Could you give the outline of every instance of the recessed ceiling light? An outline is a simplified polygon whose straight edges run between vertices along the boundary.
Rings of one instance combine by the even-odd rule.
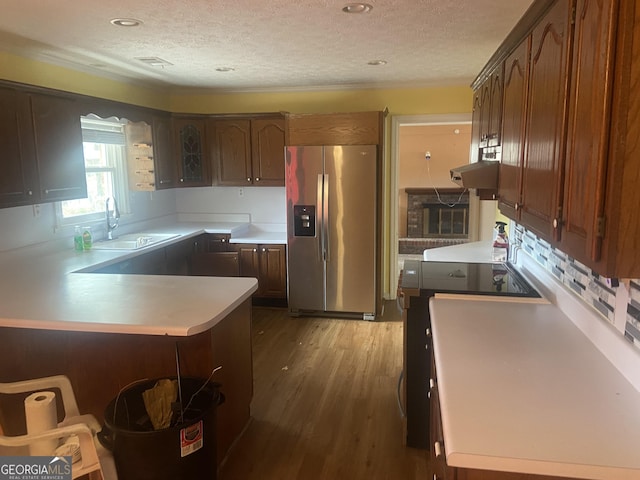
[[[139,20],[131,18],[115,18],[110,20],[110,23],[116,26],[125,27],[136,27],[142,24],[143,22]]]
[[[235,68],[231,67],[219,67],[215,69],[215,70],[219,72],[228,72],[235,71]]]
[[[388,64],[386,60],[372,60],[368,62],[368,65],[377,66],[384,65]]]
[[[363,3],[352,3],[345,5],[341,10],[346,13],[359,14],[366,13],[370,12],[373,8],[373,6],[369,4]]]

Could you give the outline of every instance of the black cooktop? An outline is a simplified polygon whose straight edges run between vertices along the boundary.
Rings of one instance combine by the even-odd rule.
[[[541,298],[538,293],[509,263],[473,263],[451,262],[420,262],[420,289],[436,293],[451,293],[496,296],[526,297]]]

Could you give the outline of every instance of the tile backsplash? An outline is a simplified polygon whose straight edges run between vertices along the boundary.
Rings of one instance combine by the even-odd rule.
[[[514,224],[511,241],[513,245],[517,245],[540,264],[572,292],[593,309],[604,319],[610,323],[630,342],[640,350],[640,279],[621,280],[611,279],[598,275],[589,268],[530,232],[520,225]]]

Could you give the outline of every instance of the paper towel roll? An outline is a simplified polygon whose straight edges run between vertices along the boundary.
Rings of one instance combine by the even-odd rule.
[[[25,400],[25,416],[26,420],[27,434],[37,434],[57,427],[57,414],[55,393],[50,391],[44,391],[31,394]],[[52,456],[59,442],[58,439],[46,439],[32,442],[29,446],[29,451],[32,456]]]

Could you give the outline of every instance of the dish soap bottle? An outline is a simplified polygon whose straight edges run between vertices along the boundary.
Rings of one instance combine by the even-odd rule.
[[[505,222],[497,221],[495,228],[494,239],[492,249],[492,261],[499,262],[506,262],[508,259],[508,253],[509,245],[508,238],[507,234],[505,230],[506,224]]]

